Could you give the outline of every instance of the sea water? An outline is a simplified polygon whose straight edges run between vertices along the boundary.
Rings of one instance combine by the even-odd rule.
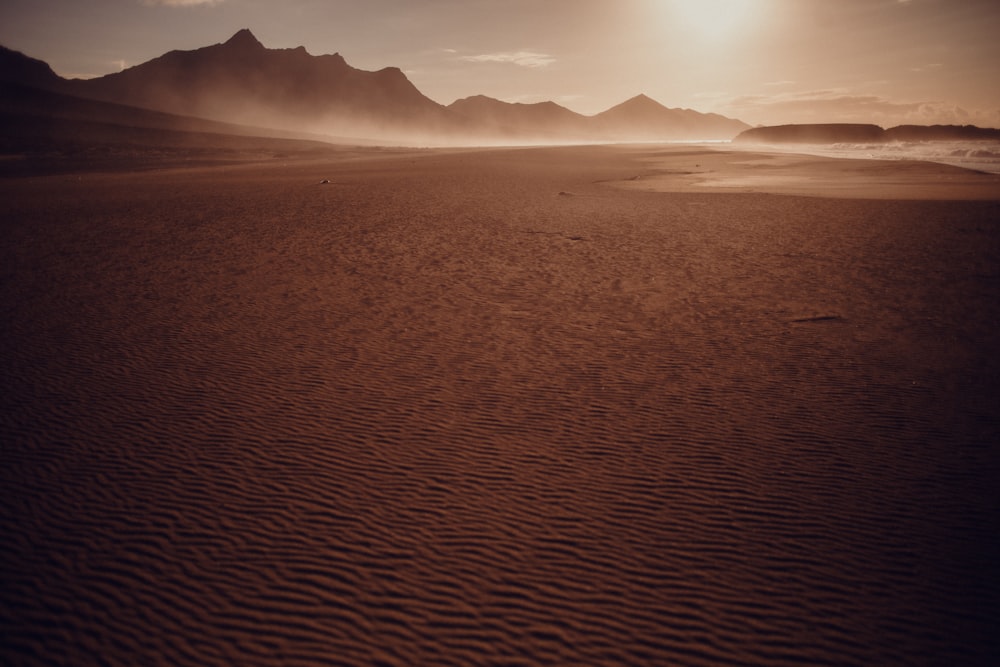
[[[804,144],[790,144],[781,147],[785,150],[828,157],[863,159],[896,160],[912,160],[936,162],[991,173],[1000,173],[1000,141],[933,141],[931,142],[902,142],[857,144],[843,143],[826,145]]]

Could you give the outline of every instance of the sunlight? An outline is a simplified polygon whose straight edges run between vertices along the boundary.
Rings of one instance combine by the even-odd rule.
[[[707,41],[719,41],[730,37],[745,29],[760,11],[763,4],[754,0],[671,0],[664,4],[665,19],[692,38]]]

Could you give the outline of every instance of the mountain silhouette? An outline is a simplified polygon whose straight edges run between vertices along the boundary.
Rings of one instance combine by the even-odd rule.
[[[0,54],[0,80],[76,97],[231,124],[342,137],[377,138],[388,142],[467,143],[502,141],[512,142],[645,141],[688,139],[730,139],[750,126],[737,120],[687,109],[670,109],[642,94],[596,116],[583,116],[550,101],[533,104],[507,103],[480,95],[459,100],[446,107],[423,95],[397,67],[368,72],[350,66],[340,54],[313,56],[303,46],[291,49],[268,49],[247,29],[242,29],[225,42],[188,51],[172,51],[134,67],[93,79],[61,79],[43,62],[5,48]]]
[[[505,102],[481,95],[456,100],[447,108],[465,119],[469,130],[481,136],[493,136],[517,139],[532,138],[539,140],[556,140],[574,138],[584,138],[590,136],[588,118],[550,101],[530,104]]]
[[[693,140],[729,139],[750,126],[745,123],[714,114],[707,114],[685,109],[669,109],[645,95],[639,95],[611,109],[593,116],[583,116],[552,102],[544,102],[532,104],[508,103],[480,95],[459,100],[447,107],[465,118],[482,132],[493,132],[505,137],[560,141],[593,141],[597,140],[630,141]]]
[[[972,125],[932,125],[928,126],[912,125],[900,125],[886,130],[884,136],[886,141],[908,141],[912,142],[923,141],[1000,141],[1000,129],[992,128],[984,128]]]
[[[351,68],[340,54],[312,56],[302,46],[294,49],[267,49],[245,28],[226,42],[190,51],[173,51],[135,67],[96,79],[71,81],[69,91],[82,97],[228,122],[347,135],[380,133],[386,128],[403,131],[442,129],[449,123],[445,109],[419,92],[397,67],[372,72]]]
[[[601,133],[614,140],[646,140],[655,137],[668,140],[728,139],[751,127],[745,123],[716,114],[705,114],[689,109],[668,108],[644,94],[640,94],[595,116],[595,120]]]
[[[30,57],[22,53],[0,46],[0,81],[49,90],[56,89],[67,82],[54,72],[47,63]]]
[[[821,144],[846,142],[851,143],[877,142],[882,140],[884,131],[881,127],[874,124],[830,123],[828,124],[792,124],[773,126],[766,126],[749,129],[739,134],[733,141],[753,143],[802,143]]]

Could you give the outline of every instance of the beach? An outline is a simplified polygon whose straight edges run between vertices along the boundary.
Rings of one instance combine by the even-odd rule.
[[[323,156],[277,155],[218,164],[135,169],[132,163],[0,179],[0,357],[3,535],[0,662],[10,665],[988,665],[1000,655],[995,610],[1000,607],[1000,176],[923,163],[864,162],[662,146],[476,149],[355,149]]]

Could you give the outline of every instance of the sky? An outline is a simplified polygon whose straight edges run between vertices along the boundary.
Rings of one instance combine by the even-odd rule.
[[[819,122],[870,122],[882,125],[952,123],[1000,127],[1000,1],[991,0],[0,0],[0,44],[47,62],[62,76],[90,78],[136,65],[175,49],[188,50],[223,42],[240,29],[248,27],[267,48],[305,47],[313,55],[340,53],[352,66],[367,70],[398,66],[425,95],[443,104],[478,93],[513,103],[551,100],[585,115],[598,113],[642,92],[665,105],[723,114],[756,125]]]

